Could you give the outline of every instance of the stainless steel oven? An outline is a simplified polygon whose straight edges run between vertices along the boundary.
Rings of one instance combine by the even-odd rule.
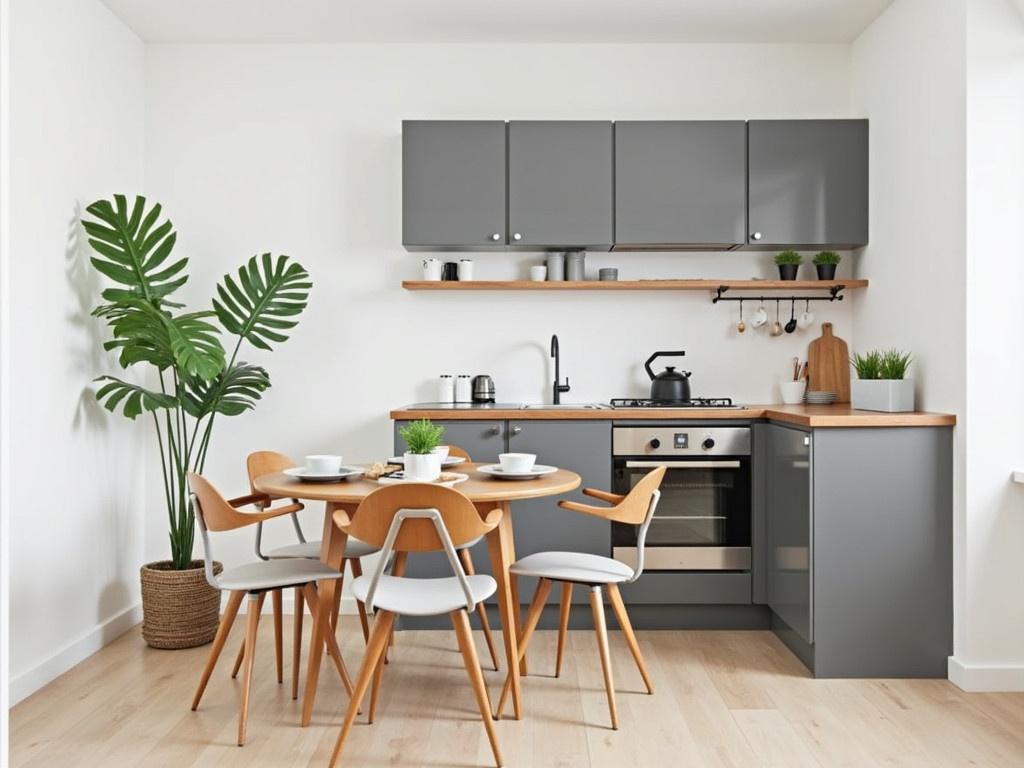
[[[698,571],[749,570],[751,563],[751,431],[748,427],[654,426],[652,427],[613,427],[613,472],[615,491],[624,495],[648,472],[663,465],[667,470],[661,489],[661,498],[646,538],[645,567],[650,570],[673,571]],[[612,523],[612,556],[632,566],[636,563],[637,525]]]

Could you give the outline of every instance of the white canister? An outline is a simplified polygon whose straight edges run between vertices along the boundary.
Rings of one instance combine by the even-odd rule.
[[[442,403],[450,403],[454,402],[454,378],[449,374],[443,374],[438,378],[437,402]]]
[[[458,263],[457,271],[458,281],[473,281],[474,262],[470,259],[461,259]]]
[[[539,282],[547,280],[548,269],[546,265],[534,265],[529,268],[531,281]]]
[[[464,374],[458,375],[455,381],[454,394],[454,401],[460,403],[468,403],[472,402],[471,376]]]
[[[422,261],[423,275],[424,280],[429,281],[440,281],[442,276],[442,262],[436,258],[427,258]]]
[[[783,404],[798,404],[802,403],[806,386],[806,380],[798,380],[796,381],[781,381],[779,385]]]

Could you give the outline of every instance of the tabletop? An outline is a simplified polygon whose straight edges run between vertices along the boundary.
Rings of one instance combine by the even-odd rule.
[[[571,491],[579,487],[581,480],[579,475],[569,470],[562,469],[534,480],[517,481],[496,479],[480,473],[477,468],[485,464],[468,462],[452,467],[447,471],[467,474],[469,479],[453,487],[475,502],[507,502],[555,495]],[[383,486],[374,481],[361,478],[334,483],[308,483],[297,480],[282,473],[275,473],[256,478],[254,482],[255,490],[272,496],[324,501],[344,504],[358,503],[370,493]]]

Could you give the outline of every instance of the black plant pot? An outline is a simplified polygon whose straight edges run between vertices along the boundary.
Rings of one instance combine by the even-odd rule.
[[[818,280],[834,280],[836,271],[837,265],[833,264],[815,264]]]
[[[778,265],[780,280],[793,281],[797,280],[797,273],[799,266],[798,264],[780,264]]]

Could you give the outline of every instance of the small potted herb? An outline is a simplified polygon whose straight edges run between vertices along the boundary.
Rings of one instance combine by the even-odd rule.
[[[852,356],[851,363],[857,374],[857,378],[851,382],[851,404],[852,408],[888,412],[914,411],[914,381],[905,377],[911,361],[911,354],[894,349],[876,350]]]
[[[800,254],[792,250],[787,250],[775,255],[774,260],[779,270],[780,279],[790,281],[796,280],[798,269],[803,260]]]
[[[404,474],[407,479],[428,482],[435,480],[441,473],[443,454],[436,451],[441,442],[446,427],[433,424],[428,418],[411,422],[398,430],[400,435],[406,443],[408,449],[404,454]]]
[[[816,267],[817,275],[819,280],[834,280],[837,267],[841,260],[841,256],[837,253],[833,251],[822,251],[814,256],[813,263]]]

